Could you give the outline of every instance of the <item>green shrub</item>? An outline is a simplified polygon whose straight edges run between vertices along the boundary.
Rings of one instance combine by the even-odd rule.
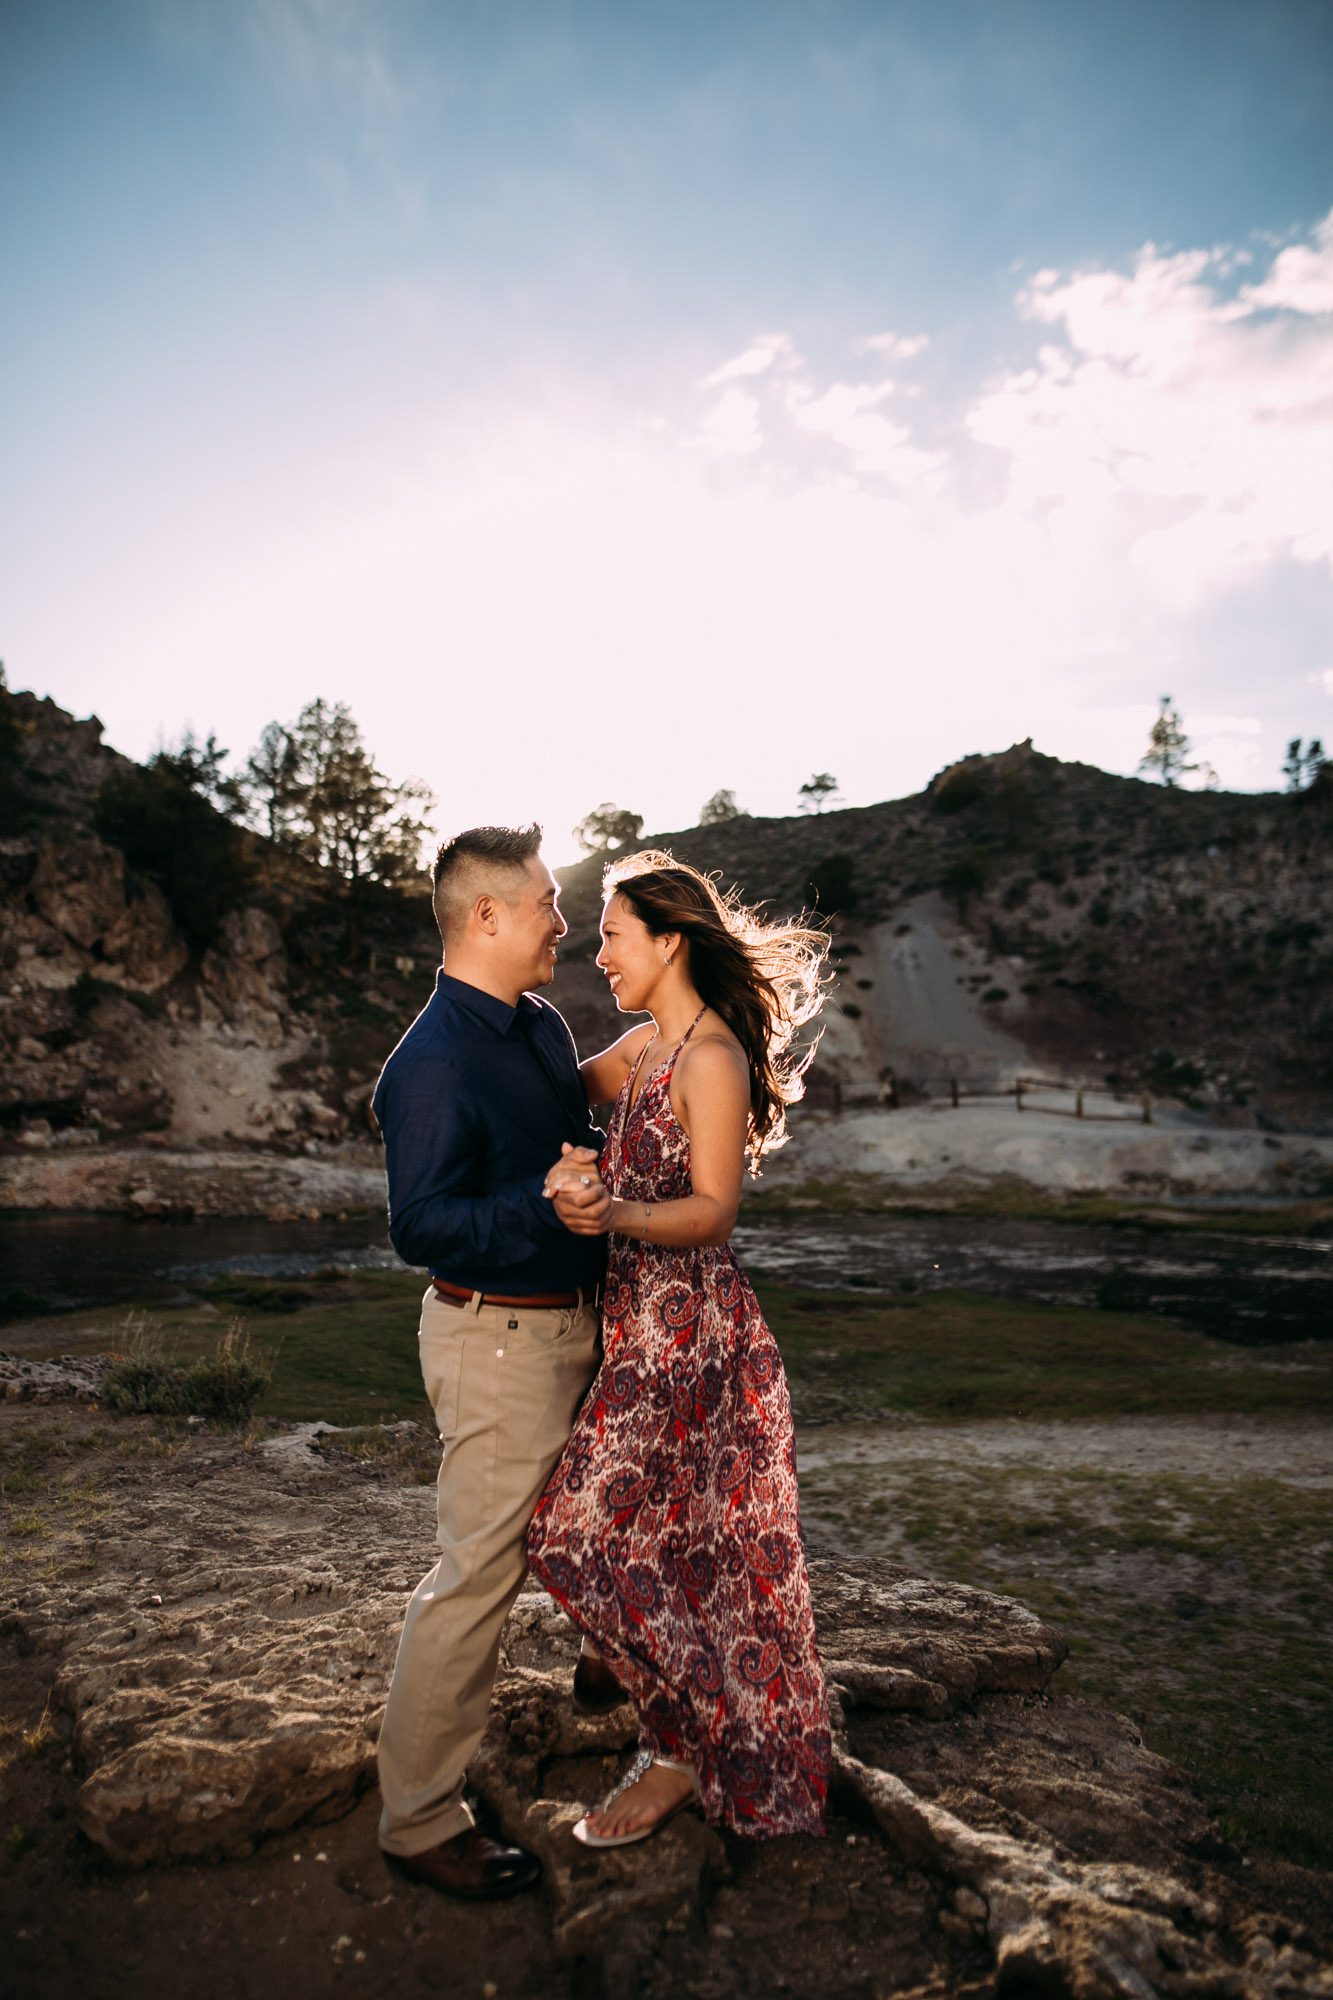
[[[806,894],[822,916],[855,911],[857,896],[854,882],[855,864],[853,856],[839,851],[816,864],[807,882]]]
[[[233,1319],[213,1354],[185,1364],[172,1360],[160,1351],[150,1328],[139,1330],[138,1349],[115,1362],[104,1379],[101,1397],[106,1407],[121,1414],[203,1417],[226,1425],[247,1422],[257,1399],[262,1395],[272,1377],[272,1358],[253,1351],[242,1321]]]
[[[939,886],[942,892],[955,902],[961,915],[973,898],[984,891],[988,874],[983,859],[977,854],[964,854],[949,863],[939,877]]]
[[[978,803],[985,795],[988,788],[986,780],[978,770],[958,767],[934,782],[929,794],[933,809],[946,813],[955,813]]]
[[[118,772],[102,786],[94,810],[95,829],[104,840],[120,849],[130,867],[159,884],[177,923],[189,942],[200,948],[213,942],[225,914],[243,901],[253,877],[242,833],[182,776],[171,759],[159,753],[147,767]]]

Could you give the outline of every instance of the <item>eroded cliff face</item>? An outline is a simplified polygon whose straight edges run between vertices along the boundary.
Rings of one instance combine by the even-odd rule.
[[[361,1141],[366,1168],[374,1160],[365,1112],[375,1061],[329,1061],[347,999],[341,992],[295,1000],[283,933],[271,909],[250,902],[225,913],[207,949],[191,948],[158,885],[129,869],[120,850],[99,837],[94,824],[97,795],[108,778],[133,766],[103,744],[98,719],[77,720],[51,702],[24,695],[10,698],[22,722],[21,757],[5,774],[25,828],[0,840],[0,1143],[35,1155],[107,1146],[175,1149],[255,1148],[318,1155],[350,1138]],[[103,1174],[87,1200],[73,1160],[65,1184],[57,1171],[52,1190],[77,1205],[125,1206],[135,1189]],[[414,994],[398,992],[363,1011],[383,1018],[374,1053],[385,1053],[413,1011]],[[223,1206],[200,1184],[192,1195],[168,1194],[166,1206]],[[241,1204],[262,1210],[273,1203],[262,1191]]]
[[[829,1837],[756,1844],[718,1833],[688,1814],[645,1846],[592,1855],[572,1841],[571,1825],[613,1782],[636,1737],[631,1708],[588,1718],[569,1699],[578,1634],[544,1592],[525,1589],[506,1628],[490,1726],[471,1774],[486,1819],[542,1856],[542,1891],[505,1908],[475,1913],[387,1874],[375,1846],[374,1742],[406,1594],[433,1559],[433,1497],[427,1485],[434,1442],[412,1424],[375,1436],[308,1425],[257,1443],[204,1435],[171,1440],[132,1420],[108,1434],[91,1412],[41,1413],[47,1454],[66,1452],[79,1477],[39,1570],[11,1564],[3,1619],[5,1702],[33,1706],[48,1687],[55,1740],[10,1776],[11,1811],[43,1815],[37,1849],[0,1889],[25,1994],[51,1995],[131,1973],[145,1996],[174,1991],[188,1953],[192,1991],[207,1996],[273,1991],[371,1990],[432,1973],[452,1991],[658,1996],[704,1994],[1061,1996],[1297,1996],[1333,1993],[1333,1970],[1301,1913],[1269,1910],[1176,1769],[1147,1752],[1129,1722],[1058,1694],[1065,1640],[1016,1602],[877,1563],[811,1558],[820,1644],[832,1688],[837,1750]],[[37,1414],[13,1402],[0,1407],[10,1446]]]

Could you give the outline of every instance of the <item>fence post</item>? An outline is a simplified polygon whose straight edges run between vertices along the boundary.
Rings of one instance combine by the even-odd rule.
[[[959,1108],[960,1100],[958,1082],[956,1078],[950,1078],[951,1101],[953,1108]]]
[[[1075,1114],[1077,1118],[1082,1119],[1084,1116],[1084,1094],[1081,1088],[1076,1093],[1076,1105]]]
[[[377,955],[375,949],[372,948],[369,954],[369,971],[374,972],[377,966]]]
[[[1150,1093],[1144,1091],[1142,1099],[1142,1122],[1146,1125],[1152,1124],[1151,1098]]]

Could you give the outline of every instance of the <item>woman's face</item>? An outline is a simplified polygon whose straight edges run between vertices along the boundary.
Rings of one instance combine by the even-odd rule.
[[[648,1011],[652,992],[665,970],[664,955],[671,939],[654,937],[619,893],[613,893],[604,906],[601,928],[602,945],[595,963],[604,971],[619,1010],[632,1013]]]

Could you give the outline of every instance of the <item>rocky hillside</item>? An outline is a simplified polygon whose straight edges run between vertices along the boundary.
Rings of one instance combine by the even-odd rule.
[[[1333,1110],[1333,784],[1293,796],[1185,792],[1042,756],[1026,742],[997,755],[968,757],[940,773],[921,795],[868,807],[786,819],[740,818],[654,837],[654,841],[784,912],[814,903],[834,920],[841,1020],[820,1058],[851,1077],[875,1078],[886,1057],[910,1085],[913,1060],[896,1061],[905,994],[892,991],[893,941],[923,929],[942,934],[974,1026],[958,1025],[954,1042],[997,1043],[992,1068],[1002,1069],[1006,1038],[1018,1063],[1095,1084],[1150,1089],[1218,1111],[1296,1123],[1325,1121]],[[595,857],[568,872],[563,903],[573,927],[566,956],[587,961],[594,953],[601,860]],[[575,964],[562,977],[571,1012],[586,1015],[589,1032],[612,1024],[598,987]],[[937,986],[931,1008],[938,1015],[947,999]]]
[[[315,1151],[365,1129],[365,1105],[384,1054],[420,1004],[439,951],[427,898],[371,889],[352,905],[345,887],[225,820],[203,797],[133,764],[102,743],[98,719],[77,720],[49,700],[0,691],[0,960],[6,975],[0,1007],[0,1129],[6,1142],[38,1149],[113,1140]]]
[[[1333,786],[1294,796],[1184,793],[1045,758],[1024,744],[996,756],[964,758],[912,798],[810,817],[739,818],[653,837],[780,912],[813,904],[832,920],[838,979],[815,1074],[816,1090],[855,1084],[873,1096],[890,1071],[903,1101],[951,1076],[1002,1082],[1034,1070],[1095,1088],[1150,1089],[1235,1122],[1319,1131],[1333,1113]],[[319,1154],[368,1138],[364,1111],[381,1060],[428,995],[439,948],[425,892],[349,886],[226,819],[201,795],[103,745],[100,722],[0,687],[0,1148],[141,1144]],[[570,933],[553,993],[585,1047],[623,1028],[594,965],[602,856],[562,872]]]

